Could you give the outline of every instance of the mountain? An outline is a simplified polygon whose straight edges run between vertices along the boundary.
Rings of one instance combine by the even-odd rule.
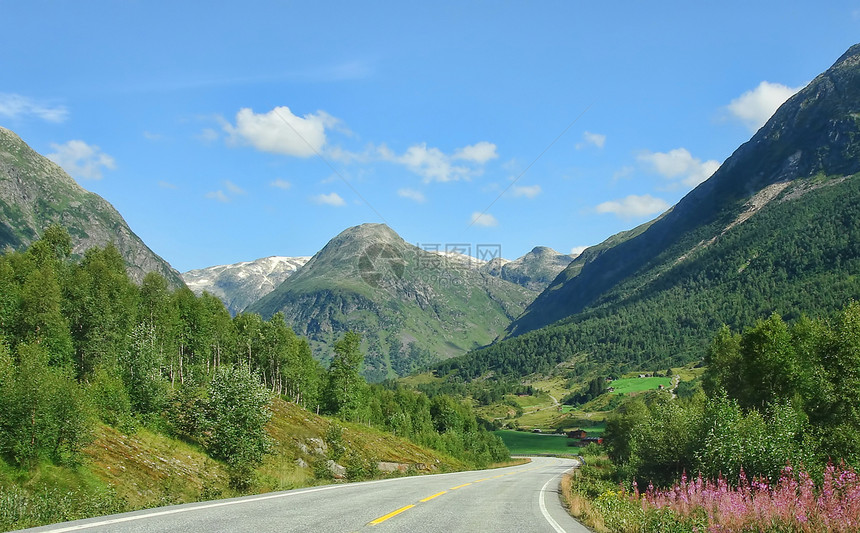
[[[331,355],[322,350],[349,329],[363,334],[365,351],[365,375],[373,381],[396,375],[402,375],[436,360],[460,354],[494,340],[534,297],[536,293],[466,265],[459,259],[426,251],[407,243],[385,224],[364,224],[344,230],[276,289],[247,309],[267,317],[281,311],[297,333],[308,336],[313,342],[318,357],[324,359]]]
[[[125,261],[129,275],[139,283],[148,272],[154,271],[160,273],[175,287],[184,285],[181,276],[167,262],[157,255],[132,231],[119,213],[103,198],[82,188],[56,164],[35,152],[10,130],[0,127],[0,250],[7,248],[22,249],[37,239],[48,226],[58,224],[66,228],[72,238],[73,254],[80,255],[93,246],[104,246],[112,242],[117,248]]]
[[[182,274],[183,279],[188,287],[198,296],[206,291],[222,300],[230,313],[234,316],[273,290],[308,261],[311,257],[285,257],[273,256],[250,261],[191,270]]]
[[[477,375],[497,368],[517,366],[517,373],[551,369],[559,362],[573,359],[600,368],[616,368],[686,362],[700,357],[722,323],[739,330],[776,311],[791,319],[804,314],[818,316],[830,314],[860,295],[860,175],[860,45],[855,45],[809,85],[785,102],[751,140],[739,147],[712,176],[660,217],[583,253],[584,258],[573,261],[509,328],[509,339],[446,365],[463,375]]]
[[[574,256],[562,254],[548,247],[537,246],[525,255],[513,261],[507,261],[501,258],[494,258],[480,268],[491,275],[497,276],[506,281],[512,282],[534,291],[543,291],[556,277],[563,270],[574,260]]]

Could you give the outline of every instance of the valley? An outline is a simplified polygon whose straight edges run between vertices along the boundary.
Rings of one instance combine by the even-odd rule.
[[[0,530],[268,530],[586,531],[724,531],[856,531],[860,524],[860,45],[854,45],[802,87],[760,85],[781,98],[724,162],[695,157],[684,147],[659,153],[639,147],[626,167],[604,135],[585,129],[577,140],[563,138],[587,107],[528,166],[493,142],[457,139],[450,148],[377,140],[324,110],[298,115],[281,105],[264,114],[243,106],[234,119],[200,112],[194,120],[195,157],[226,149],[238,163],[247,151],[266,152],[267,164],[247,169],[257,188],[220,177],[220,189],[207,190],[200,172],[185,154],[145,166],[155,177],[135,190],[165,217],[149,235],[172,234],[169,210],[207,219],[213,228],[184,257],[182,274],[140,239],[113,204],[77,183],[89,179],[95,190],[115,191],[100,175],[120,166],[99,148],[76,140],[41,155],[9,128],[0,131]],[[589,233],[573,221],[614,214],[628,225],[604,232],[597,245],[550,248],[539,243],[562,228],[570,240]],[[587,169],[539,161],[558,141],[571,154],[616,162]],[[45,110],[0,92],[0,118],[31,132],[18,116]],[[631,191],[627,198],[588,200],[589,181]],[[143,139],[168,153],[181,142],[146,130]],[[499,232],[517,239],[516,254],[503,258]],[[381,192],[392,168],[413,177]],[[661,198],[637,190],[648,172],[665,180],[648,188]],[[449,211],[464,214],[459,234],[448,226]],[[98,161],[86,167],[68,162],[81,154]],[[330,210],[309,218],[297,205]],[[347,200],[330,188],[336,184],[355,193]],[[541,185],[529,182],[537,171],[547,173]],[[737,110],[746,93],[721,110]],[[384,205],[395,229],[373,205]],[[357,207],[378,215],[357,218]]]

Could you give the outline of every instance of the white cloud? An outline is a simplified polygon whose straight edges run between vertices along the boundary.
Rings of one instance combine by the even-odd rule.
[[[206,199],[212,199],[222,203],[226,203],[230,202],[230,198],[221,190],[215,190],[217,191],[212,191],[205,194]]]
[[[98,146],[88,144],[80,140],[71,140],[64,144],[50,144],[55,153],[46,154],[48,158],[60,166],[73,177],[80,179],[89,179],[98,180],[102,179],[102,169],[112,170],[116,168],[115,160],[110,155],[103,153]]]
[[[243,195],[247,192],[237,185],[228,180],[224,180],[223,184],[227,189],[230,193]]]
[[[292,186],[291,182],[281,179],[277,179],[271,182],[270,181],[270,186],[284,190],[289,190]]]
[[[65,121],[68,117],[68,110],[63,106],[52,106],[18,94],[10,93],[0,93],[0,115],[11,119],[22,118],[28,116],[32,116],[50,122],[59,123]]]
[[[162,188],[167,189],[174,190],[178,189],[178,186],[172,183],[162,180],[161,179],[158,183],[159,187]]]
[[[585,249],[589,248],[589,246],[575,246],[571,248],[570,255],[577,256],[581,254]]]
[[[335,192],[327,194],[322,194],[312,197],[312,201],[320,205],[328,205],[338,207],[346,205],[346,203],[342,197]]]
[[[542,189],[540,185],[532,185],[530,186],[513,186],[511,190],[514,197],[521,197],[534,198],[542,192]]]
[[[236,125],[224,124],[224,130],[228,133],[230,141],[234,143],[247,143],[261,151],[300,157],[309,157],[321,152],[326,142],[326,128],[334,127],[339,121],[321,110],[301,117],[294,115],[288,107],[280,106],[266,113],[256,114],[249,108],[243,108],[236,114]]]
[[[453,154],[452,159],[457,159],[469,161],[484,165],[487,161],[498,158],[497,149],[496,145],[485,141],[481,141],[473,145],[466,146],[458,149]]]
[[[453,154],[447,154],[435,147],[428,147],[426,143],[416,144],[410,147],[401,155],[396,154],[384,144],[376,147],[376,154],[379,159],[403,165],[416,174],[422,176],[424,183],[435,182],[446,182],[467,179],[482,173],[484,164],[491,159],[498,158],[495,145],[482,140],[476,144],[456,149]],[[464,164],[456,164],[455,161],[462,161]]]
[[[470,219],[471,225],[486,227],[494,227],[498,226],[498,220],[492,215],[487,213],[473,212]]]
[[[609,201],[600,204],[594,209],[599,213],[611,213],[624,218],[631,218],[657,214],[662,212],[671,207],[667,202],[659,198],[646,194],[641,196],[631,195],[619,200]]]
[[[402,188],[397,191],[398,196],[409,199],[419,203],[423,203],[426,199],[423,193],[417,190],[406,188]]]
[[[733,99],[726,108],[733,117],[741,121],[752,131],[757,131],[787,99],[799,91],[802,87],[791,88],[782,84],[763,81],[754,89],[747,91],[737,98]]]
[[[677,148],[665,153],[646,151],[638,156],[639,161],[649,166],[655,172],[669,179],[678,180],[686,186],[693,187],[709,178],[719,167],[720,163],[714,160],[703,161],[693,157],[686,148]]]
[[[586,131],[583,134],[583,142],[577,144],[576,147],[578,149],[582,149],[588,146],[594,146],[601,149],[604,147],[606,139],[606,135],[602,134],[593,133]]]
[[[148,140],[153,141],[161,141],[165,139],[165,137],[161,134],[155,133],[148,131],[144,131],[143,133],[143,137]]]
[[[468,177],[470,172],[469,167],[453,165],[450,157],[435,147],[427,147],[426,143],[410,146],[403,155],[394,157],[394,161],[404,165],[413,172],[423,177],[423,182],[428,183],[434,181],[442,182],[455,181]]]

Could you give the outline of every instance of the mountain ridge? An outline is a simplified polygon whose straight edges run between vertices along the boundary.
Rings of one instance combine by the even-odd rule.
[[[829,69],[781,106],[770,120],[708,179],[658,218],[583,252],[584,259],[575,259],[508,329],[507,339],[436,366],[438,372],[468,379],[494,374],[510,377],[555,372],[578,377],[589,372],[614,373],[658,367],[680,366],[702,358],[720,327],[726,325],[737,331],[751,326],[758,320],[775,312],[790,320],[831,316],[860,294],[860,167],[860,46],[854,46]]]
[[[156,254],[134,233],[117,210],[99,195],[85,190],[70,176],[57,165],[36,152],[11,130],[0,127],[0,248],[22,249],[38,239],[44,230],[52,224],[58,224],[66,228],[72,239],[72,254],[80,256],[89,248],[113,243],[121,253],[131,278],[140,283],[147,272],[154,271],[164,276],[173,287],[184,285],[179,273],[162,258]]]
[[[860,129],[860,108],[856,96],[860,82],[857,66],[860,62],[860,45],[854,45],[827,70],[786,101],[750,140],[740,146],[711,177],[696,187],[669,210],[648,223],[644,231],[611,247],[587,264],[572,263],[567,269],[580,268],[578,273],[563,272],[508,329],[508,336],[514,336],[552,324],[597,303],[603,295],[622,280],[654,266],[667,251],[686,235],[699,231],[702,243],[714,236],[706,234],[708,226],[715,224],[725,229],[733,222],[744,223],[738,218],[747,203],[757,194],[771,185],[813,175],[827,168],[827,175],[851,175],[860,171],[860,147],[851,141]],[[690,253],[698,245],[698,241],[683,252]],[[813,138],[811,147],[804,138]]]
[[[394,374],[401,375],[433,361],[436,357],[458,355],[494,340],[537,293],[463,264],[460,260],[429,252],[407,243],[385,224],[363,224],[345,230],[331,240],[300,269],[276,289],[248,308],[248,312],[257,312],[266,317],[282,311],[297,333],[311,338],[320,359],[328,355],[323,347],[351,328],[365,335],[365,373],[370,379],[381,380]]]

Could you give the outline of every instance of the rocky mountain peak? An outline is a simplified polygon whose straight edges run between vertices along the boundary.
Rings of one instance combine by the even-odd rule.
[[[47,227],[56,224],[65,227],[72,239],[73,254],[82,255],[89,248],[113,243],[123,257],[130,277],[139,283],[147,272],[155,271],[163,275],[172,286],[181,286],[183,282],[178,272],[142,242],[112,205],[99,196],[84,189],[56,164],[36,152],[14,133],[0,126],[0,250],[7,248],[18,249],[25,248],[39,237]]]
[[[309,256],[293,257],[272,256],[251,261],[247,261],[228,265],[221,265],[188,271],[181,275],[189,288],[198,295],[206,291],[222,300],[230,313],[234,316],[273,290],[291,275],[309,261]]]

